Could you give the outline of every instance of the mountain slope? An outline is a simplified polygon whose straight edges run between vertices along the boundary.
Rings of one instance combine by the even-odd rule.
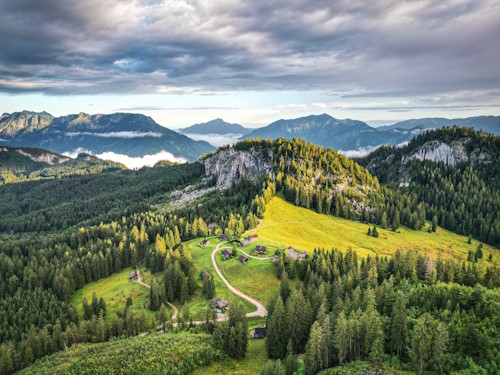
[[[154,154],[164,151],[170,152],[174,157],[179,157],[194,161],[202,154],[212,151],[213,147],[204,141],[196,141],[159,125],[151,118],[140,114],[118,113],[107,115],[90,115],[82,113],[55,118],[45,113],[37,114],[30,112],[22,112],[9,115],[4,114],[0,120],[0,138],[3,138],[2,145],[38,147],[52,150],[59,153],[72,152],[79,149],[95,154],[110,152],[136,157]]]
[[[383,147],[358,161],[372,173],[377,176],[380,182],[392,187],[400,187],[396,192],[413,195],[411,199],[425,203],[425,212],[428,220],[433,220],[441,226],[460,234],[471,235],[494,246],[500,246],[500,171],[500,137],[487,133],[478,132],[471,128],[453,126],[427,132],[416,137],[403,147]]]
[[[7,138],[20,135],[24,133],[28,133],[43,129],[51,124],[54,118],[54,117],[46,112],[39,113],[28,111],[24,111],[10,114],[4,113],[0,118],[0,138]]]
[[[408,131],[403,132],[397,131],[380,131],[372,127],[361,121],[346,119],[342,120],[336,119],[326,114],[322,114],[287,120],[279,120],[265,127],[257,129],[246,135],[244,138],[259,138],[264,139],[268,138],[275,139],[281,137],[289,139],[296,137],[324,147],[332,147],[339,150],[355,150],[363,147],[378,146],[384,144],[397,144],[403,142],[413,135]]]
[[[183,134],[221,134],[219,135],[228,134],[238,134],[243,135],[247,134],[253,130],[237,124],[228,123],[219,118],[204,123],[200,123],[184,128],[178,130]]]
[[[32,148],[22,148],[0,147],[0,185],[7,183],[57,178],[72,175],[79,175],[97,173],[107,169],[127,169],[123,165],[114,162],[102,160],[96,157],[81,153],[77,158],[73,159],[47,150]]]
[[[470,127],[476,130],[481,130],[495,134],[500,134],[500,116],[479,116],[475,117],[450,119],[444,118],[432,118],[412,119],[399,122],[392,125],[376,128],[383,131],[396,129],[405,130],[410,130],[418,127],[424,129],[430,129],[441,128],[445,126],[451,126],[456,125],[460,127]]]

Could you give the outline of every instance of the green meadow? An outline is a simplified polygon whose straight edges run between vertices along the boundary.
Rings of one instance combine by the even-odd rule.
[[[316,213],[311,210],[295,206],[279,197],[275,197],[267,204],[263,222],[259,227],[248,232],[258,234],[262,243],[281,248],[291,246],[296,249],[311,252],[316,248],[347,250],[350,247],[362,256],[373,255],[393,255],[398,249],[404,252],[411,249],[431,255],[435,258],[440,254],[445,258],[451,257],[455,259],[466,260],[469,250],[475,251],[480,242],[473,239],[471,244],[467,243],[468,238],[451,232],[439,227],[435,233],[427,233],[428,225],[420,230],[412,230],[402,226],[395,232],[377,227],[380,237],[376,238],[367,235],[368,225],[362,223]],[[484,243],[483,252],[483,260],[479,262],[480,266],[491,264],[486,258],[492,253],[493,257],[492,264],[500,266],[500,251]]]
[[[126,268],[120,272],[94,282],[88,284],[74,293],[71,299],[72,304],[76,306],[78,313],[83,316],[82,298],[86,297],[90,304],[94,291],[98,297],[103,297],[106,303],[107,311],[106,316],[109,317],[114,313],[123,312],[127,298],[131,295],[133,303],[133,312],[140,313],[144,307],[148,317],[154,316],[154,313],[148,309],[149,301],[149,289],[142,285],[134,281],[129,281],[129,276],[131,272],[132,268]],[[145,272],[141,269],[144,274],[144,282],[149,284],[150,278],[149,273]]]

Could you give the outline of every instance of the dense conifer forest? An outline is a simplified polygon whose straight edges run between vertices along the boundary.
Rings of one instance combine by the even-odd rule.
[[[89,175],[4,185],[0,187],[0,318],[0,374],[9,374],[28,366],[37,359],[79,343],[97,343],[156,330],[202,330],[211,335],[212,355],[225,355],[239,360],[245,357],[248,346],[248,323],[241,307],[231,302],[226,323],[216,322],[216,312],[207,309],[205,323],[199,328],[190,327],[189,310],[181,311],[175,328],[170,324],[167,303],[184,304],[197,290],[192,257],[184,242],[191,239],[226,233],[231,241],[239,239],[246,230],[257,227],[271,198],[278,193],[293,204],[327,214],[368,223],[375,241],[377,226],[396,230],[402,225],[418,230],[430,221],[431,232],[438,224],[497,246],[499,196],[495,165],[452,168],[425,161],[408,188],[399,188],[387,174],[380,173],[380,180],[358,163],[330,149],[326,150],[301,140],[274,140],[248,140],[235,145],[236,150],[249,150],[273,162],[273,173],[255,180],[242,179],[223,192],[216,190],[181,208],[158,209],[158,203],[168,204],[171,192],[189,185],[211,187],[216,181],[205,177],[202,163],[178,165],[164,164],[136,171],[111,170]],[[272,361],[262,370],[264,374],[314,373],[349,362],[363,360],[377,365],[383,362],[396,369],[418,372],[429,371],[451,373],[455,371],[499,372],[500,352],[498,339],[500,295],[500,272],[493,266],[479,267],[476,261],[491,255],[482,253],[481,246],[464,261],[427,257],[414,251],[398,252],[392,256],[360,258],[353,250],[339,252],[332,238],[332,250],[317,250],[302,262],[291,262],[281,250],[277,250],[276,276],[282,282],[278,294],[268,302],[266,349]],[[74,293],[85,285],[140,263],[162,277],[151,284],[149,309],[156,312],[153,320],[143,313],[134,313],[129,299],[123,310],[110,315],[100,295],[82,301],[83,318],[69,301]],[[498,160],[498,138],[462,130],[466,136],[478,137],[478,143]],[[208,275],[203,284],[203,294],[209,298],[214,296],[214,275]],[[445,137],[454,130],[444,129],[415,140],[424,144],[429,137]],[[418,161],[404,165],[416,174]]]

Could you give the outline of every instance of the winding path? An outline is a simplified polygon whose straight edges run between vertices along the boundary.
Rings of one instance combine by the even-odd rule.
[[[168,301],[166,301],[169,306],[173,309],[174,313],[170,319],[170,320],[174,320],[176,319],[178,315],[178,311],[177,307]],[[150,285],[149,285],[145,283],[141,280],[136,280],[138,283],[149,289],[150,289]]]
[[[254,305],[258,309],[254,311],[246,314],[247,317],[263,317],[267,316],[267,311],[263,304],[255,299],[245,294],[234,287],[229,283],[218,266],[215,257],[221,246],[228,242],[223,242],[218,244],[211,254],[212,263],[218,275],[232,293],[244,299]],[[174,310],[174,313],[170,320],[175,320],[178,315],[178,310],[175,305],[167,301],[168,305]],[[260,261],[272,259],[270,257],[266,258],[261,258],[250,255],[240,249],[236,249],[249,257]],[[224,315],[220,315],[217,317],[217,321],[224,321],[227,317]],[[137,282],[145,287],[150,288],[150,285],[146,284],[141,280],[137,280]],[[192,324],[196,325],[200,325],[204,323],[204,321],[193,321]]]
[[[221,279],[232,293],[246,300],[252,304],[257,307],[257,310],[246,314],[247,317],[263,317],[267,316],[267,311],[262,303],[251,297],[245,294],[234,287],[230,284],[222,273],[218,266],[216,262],[215,255],[219,250],[221,246],[227,242],[222,242],[216,246],[211,255],[212,262],[215,269],[217,273]],[[265,260],[270,258],[257,258],[250,256],[255,259]],[[238,249],[239,250],[243,252],[242,250]]]

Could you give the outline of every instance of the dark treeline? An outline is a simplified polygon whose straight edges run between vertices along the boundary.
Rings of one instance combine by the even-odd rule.
[[[411,251],[405,254],[398,253],[393,257],[368,257],[358,261],[356,252],[325,251],[321,250],[302,263],[277,262],[277,274],[282,276],[280,293],[268,303],[266,348],[270,358],[279,359],[281,364],[268,363],[262,374],[274,374],[277,368],[290,375],[303,366],[310,374],[354,360],[366,360],[378,364],[384,362],[397,369],[421,372],[428,370],[447,373],[479,365],[489,373],[497,373],[500,353],[497,334],[500,324],[498,310],[500,299],[499,289],[486,289],[478,282],[498,284],[499,273],[488,270],[484,275],[472,265],[458,264],[451,260],[433,260]],[[288,271],[300,279],[292,290],[288,285]],[[466,284],[475,284],[472,288]]]
[[[20,184],[12,184],[0,186],[0,232],[33,232],[61,230],[77,224],[93,225],[102,222],[110,222],[137,212],[149,210],[152,202],[156,203],[160,196],[176,187],[201,177],[204,172],[203,166],[198,163],[170,166],[169,168],[145,168],[138,171],[106,171],[96,174],[81,176],[77,176],[47,181],[33,181]]]

